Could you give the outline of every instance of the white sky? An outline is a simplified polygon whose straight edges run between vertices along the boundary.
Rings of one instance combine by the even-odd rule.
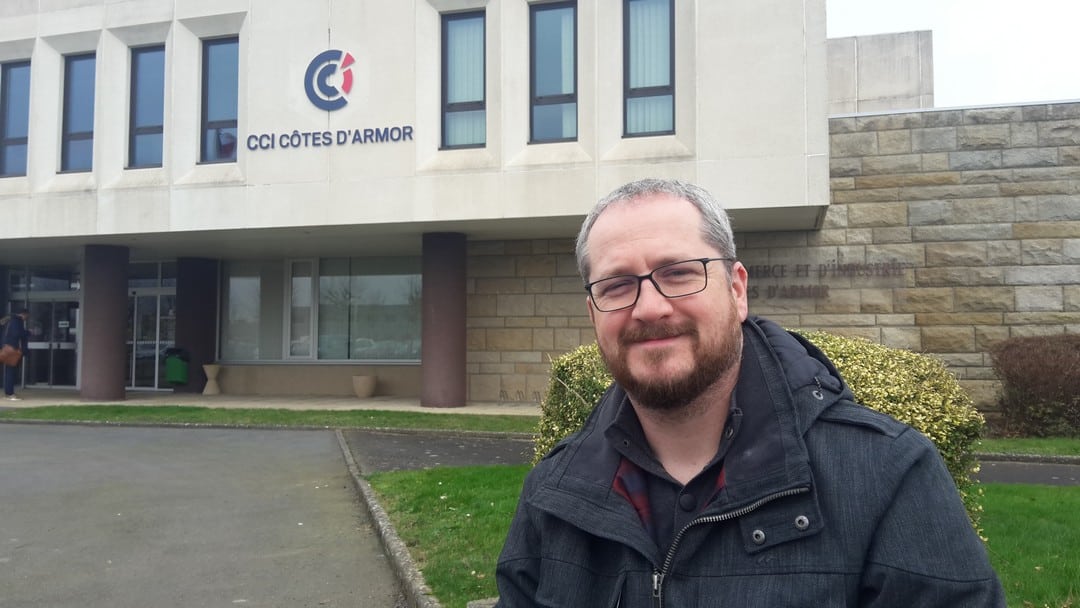
[[[929,29],[933,31],[934,105],[939,108],[1062,100],[1080,100],[1080,0],[827,0],[827,36],[831,38]]]

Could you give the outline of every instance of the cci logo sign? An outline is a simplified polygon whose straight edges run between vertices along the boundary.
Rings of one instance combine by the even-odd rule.
[[[318,54],[309,64],[306,71],[304,84],[306,93],[311,103],[322,110],[331,111],[342,109],[348,102],[346,97],[352,88],[353,80],[353,74],[350,66],[354,63],[354,58],[347,52],[331,49]],[[335,77],[339,72],[341,77]]]

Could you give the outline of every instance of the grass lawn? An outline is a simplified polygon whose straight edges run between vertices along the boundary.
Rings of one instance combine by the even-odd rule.
[[[1056,487],[1033,485],[982,484],[985,494],[982,524],[993,563],[1005,587],[1010,607],[1059,608],[1075,607],[1080,601],[1080,505],[1080,486]]]
[[[376,474],[368,478],[436,597],[446,608],[464,608],[468,601],[495,596],[494,568],[528,466],[493,466],[489,467],[448,468]],[[1080,487],[1056,487],[1000,484],[982,484],[985,491],[983,525],[993,563],[1006,589],[1010,608],[1074,608],[1080,601],[1080,526],[1076,525],[1080,506]]]
[[[312,410],[211,408],[184,406],[114,406],[79,405],[22,408],[0,411],[0,420],[35,420],[113,423],[158,423],[245,426],[281,426],[359,428],[383,428],[535,433],[538,425],[538,417],[534,416],[407,412],[375,410]]]
[[[374,474],[366,477],[379,496],[379,502],[386,509],[396,530],[423,574],[426,582],[445,608],[464,608],[468,601],[497,596],[494,573],[497,558],[510,523],[523,480],[530,467],[526,465],[447,468]]]
[[[1042,455],[1067,456],[1080,456],[1080,438],[1068,438],[1055,437],[1051,438],[1008,438],[982,439],[977,448],[976,452],[989,453],[1035,454]]]

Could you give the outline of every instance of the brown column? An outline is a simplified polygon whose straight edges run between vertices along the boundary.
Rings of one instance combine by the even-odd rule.
[[[466,404],[467,389],[466,378],[466,239],[463,233],[430,233],[423,235],[422,270],[422,302],[421,405],[427,407],[460,407]]]
[[[84,261],[82,282],[83,298],[81,311],[82,335],[81,369],[81,398],[85,400],[124,400],[126,396],[125,366],[126,350],[125,339],[128,309],[127,288],[128,260],[129,252],[126,246],[87,245],[84,249]]]
[[[192,258],[179,258],[177,263],[176,310],[176,346],[185,349],[190,355],[188,384],[175,387],[174,392],[201,393],[205,386],[207,378],[201,365],[214,362],[216,353],[216,329],[218,290],[218,263],[215,259]]]

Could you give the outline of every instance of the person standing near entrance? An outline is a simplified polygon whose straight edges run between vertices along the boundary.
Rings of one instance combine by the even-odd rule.
[[[17,314],[11,317],[3,332],[2,345],[9,345],[22,351],[25,355],[28,350],[28,339],[29,333],[26,327],[26,323],[29,317],[29,311],[24,308]],[[18,367],[4,365],[4,392],[6,400],[15,401],[21,400],[14,393]]]

